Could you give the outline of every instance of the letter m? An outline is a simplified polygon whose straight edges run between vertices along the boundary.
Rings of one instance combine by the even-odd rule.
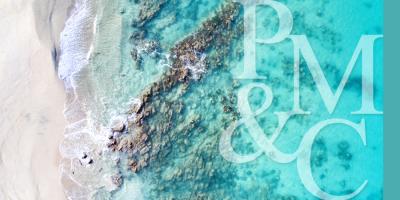
[[[383,112],[378,111],[374,108],[373,81],[373,50],[374,42],[377,38],[384,37],[381,35],[363,35],[360,40],[349,63],[335,94],[333,94],[311,47],[308,40],[305,35],[290,35],[289,38],[291,38],[294,44],[294,53],[295,87],[298,87],[299,83],[299,52],[301,51],[324,102],[330,114],[333,112],[349,77],[360,54],[362,51],[362,105],[360,110],[352,113],[353,114],[383,114]],[[298,96],[294,98],[299,98]]]

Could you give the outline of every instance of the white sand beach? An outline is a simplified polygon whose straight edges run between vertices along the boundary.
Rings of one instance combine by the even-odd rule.
[[[60,173],[58,169],[61,158],[59,151],[60,141],[64,138],[63,133],[64,129],[67,124],[63,114],[65,100],[66,96],[63,82],[58,78],[56,69],[55,52],[59,55],[59,38],[67,16],[67,10],[70,4],[70,0],[7,0],[1,0],[0,5],[0,120],[0,199],[21,199],[25,200],[36,199],[60,200],[66,198],[59,183]]]

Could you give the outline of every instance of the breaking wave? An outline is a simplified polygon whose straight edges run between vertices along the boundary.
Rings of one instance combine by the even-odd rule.
[[[69,17],[60,38],[61,46],[61,55],[59,67],[59,77],[63,80],[67,93],[67,99],[65,105],[64,115],[69,125],[65,128],[64,135],[65,136],[60,145],[60,152],[63,158],[60,163],[60,170],[61,176],[60,183],[68,199],[91,199],[99,197],[110,197],[110,192],[118,188],[121,183],[121,179],[118,169],[108,161],[118,159],[107,154],[107,138],[110,131],[96,119],[96,114],[101,113],[103,109],[104,105],[103,101],[92,102],[92,97],[98,95],[93,93],[95,85],[90,73],[90,66],[93,58],[98,18],[107,14],[104,10],[98,9],[103,6],[101,1],[87,0],[85,1],[77,1],[71,4]],[[112,123],[117,123],[122,120],[114,118]]]

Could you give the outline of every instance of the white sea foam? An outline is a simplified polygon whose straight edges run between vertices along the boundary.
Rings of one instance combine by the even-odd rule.
[[[195,56],[181,55],[179,58],[182,63],[184,63],[184,68],[189,70],[191,72],[191,76],[190,78],[194,80],[198,80],[200,79],[200,75],[206,73],[206,53],[196,52],[198,51],[191,49],[193,50],[188,50],[186,51],[193,53],[191,54]]]
[[[162,68],[167,67],[173,69],[175,69],[171,66],[173,65],[170,63],[169,57],[170,59],[170,54],[163,54],[165,55],[165,59],[161,59],[159,60],[157,68]]]
[[[64,80],[65,86],[68,94],[68,98],[65,107],[64,114],[69,124],[66,128],[64,133],[65,137],[60,144],[60,153],[64,157],[60,164],[60,171],[62,175],[60,181],[65,193],[69,199],[87,199],[94,195],[98,188],[105,186],[106,188],[111,190],[116,187],[110,186],[110,177],[116,174],[116,170],[108,166],[106,162],[102,162],[96,154],[103,151],[107,142],[105,131],[101,131],[88,116],[90,116],[87,106],[80,95],[84,96],[88,86],[84,81],[84,70],[90,62],[88,61],[93,50],[92,40],[96,29],[96,22],[97,6],[95,0],[87,0],[85,1],[76,1],[74,5],[72,11],[60,38],[61,46],[61,54],[59,68],[59,77]],[[87,153],[89,158],[83,160],[77,159],[82,157],[83,153]],[[99,160],[93,164],[88,164],[91,158]]]
[[[153,57],[157,55],[161,57],[162,57],[158,62],[157,69],[161,70],[165,67],[167,67],[173,69],[172,64],[170,60],[171,55],[166,53],[161,53],[159,49],[155,48],[151,48],[154,46],[158,46],[157,42],[144,40],[143,43],[137,45],[136,47],[138,55],[142,56],[140,62],[145,62],[147,57],[149,56]]]
[[[121,21],[120,14],[115,12],[117,5],[114,1],[102,0],[88,0],[74,5],[75,7],[61,35],[61,55],[59,71],[59,76],[64,82],[68,95],[65,105],[64,115],[69,123],[64,132],[65,137],[60,144],[60,153],[64,157],[60,164],[60,172],[62,176],[60,183],[69,199],[86,199],[109,198],[112,191],[119,187],[112,180],[121,175],[114,161],[123,155],[118,152],[111,152],[107,145],[109,141],[108,137],[111,133],[111,127],[119,123],[126,124],[128,120],[135,120],[135,115],[124,114],[119,107],[109,106],[116,104],[127,104],[122,100],[116,100],[114,94],[118,92],[117,87],[121,87],[117,79],[116,83],[114,77],[118,77],[121,64],[120,46],[121,38]],[[148,48],[149,44],[138,51],[147,56],[153,56],[159,53],[154,49]],[[91,69],[95,69],[99,67],[103,68],[101,72],[91,73]],[[136,104],[140,99],[132,99],[129,104]]]
[[[64,29],[60,37],[60,47],[61,53],[58,73],[61,79],[64,79],[71,76],[74,72],[78,72],[80,70],[88,64],[87,57],[92,43],[92,39],[95,29],[95,14],[96,6],[94,0],[87,0],[83,2],[77,2],[72,6],[77,7],[76,8],[67,21]]]

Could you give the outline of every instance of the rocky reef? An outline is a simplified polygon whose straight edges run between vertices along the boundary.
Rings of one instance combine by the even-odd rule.
[[[132,20],[131,26],[140,28],[142,27],[149,21],[155,17],[156,17],[159,12],[166,2],[166,1],[161,2],[141,1],[140,4],[140,6],[138,10],[138,20]],[[137,2],[138,2],[138,0],[134,0]]]
[[[241,82],[230,79],[224,87],[208,89],[203,83],[224,75],[229,68],[231,60],[240,60],[243,55],[243,34],[245,30],[243,17],[238,16],[242,5],[231,2],[226,2],[211,16],[202,22],[201,28],[177,42],[169,51],[172,57],[168,70],[161,78],[148,87],[141,93],[138,101],[134,103],[126,113],[129,117],[127,121],[123,121],[110,130],[109,141],[107,147],[113,152],[124,157],[115,161],[115,165],[122,171],[127,171],[144,176],[150,180],[151,190],[148,199],[218,199],[222,196],[228,198],[250,198],[248,193],[239,190],[252,190],[264,198],[273,199],[297,199],[293,196],[282,196],[273,192],[279,185],[280,171],[264,171],[258,176],[265,181],[262,185],[246,179],[252,172],[248,171],[243,175],[237,173],[238,169],[251,168],[251,163],[241,166],[228,162],[221,157],[218,150],[219,137],[228,126],[241,117],[237,109],[235,91],[240,88]],[[161,11],[166,2],[151,2],[141,1],[139,6],[138,13],[138,19],[132,20],[131,25],[138,29],[129,37],[129,42],[139,47],[131,51],[132,58],[136,63],[138,69],[143,61],[140,51],[151,52],[158,52],[166,48],[157,41],[148,39],[146,25],[151,20]],[[324,139],[316,140],[317,153],[313,155],[312,165],[317,168],[327,162],[327,154]],[[307,71],[306,62],[301,58],[300,65],[300,77],[306,86],[314,90],[315,86],[314,80]],[[280,62],[284,75],[291,79],[293,72],[293,59],[286,57]],[[272,87],[278,88],[282,85],[292,90],[286,83],[276,77],[268,81]],[[308,117],[303,115],[297,115],[294,119],[301,124],[306,124],[310,121]],[[249,143],[245,143],[245,148],[238,152],[250,153],[255,150]],[[251,189],[236,184],[243,180],[252,184]],[[344,159],[348,155],[345,147],[338,156]],[[335,67],[326,64],[322,67],[331,71],[337,71]],[[122,182],[121,177],[117,176],[114,182],[119,186]],[[303,101],[301,107],[306,109],[310,106],[307,101]],[[208,123],[209,120],[218,122],[218,126],[213,126]],[[303,18],[301,14],[295,12],[294,17]],[[278,100],[274,97],[273,105],[278,106]],[[233,135],[240,136],[237,130]],[[308,29],[304,26],[298,29]],[[265,118],[260,121],[265,123]],[[262,24],[270,23],[266,21]]]
[[[190,36],[186,38],[170,50],[174,54],[173,65],[165,75],[142,93],[140,100],[137,104],[132,105],[131,110],[127,113],[134,116],[131,121],[119,124],[111,130],[112,132],[109,137],[110,141],[107,146],[113,151],[128,152],[128,157],[133,158],[126,166],[134,172],[138,172],[140,168],[147,166],[147,162],[156,159],[161,147],[165,147],[168,143],[164,141],[163,144],[152,144],[152,140],[166,133],[171,129],[174,113],[181,113],[184,105],[181,101],[173,102],[164,100],[169,91],[170,93],[172,88],[179,88],[180,95],[185,94],[190,88],[191,81],[199,81],[208,68],[211,61],[204,58],[199,58],[200,54],[208,51],[212,44],[220,44],[212,46],[229,46],[233,36],[237,36],[241,34],[238,28],[239,32],[232,31],[232,25],[237,17],[239,12],[240,6],[230,3],[215,16],[211,20],[207,20],[203,23],[203,27]],[[139,14],[139,16],[147,16],[149,15],[140,14],[151,8],[148,3],[142,2]],[[224,52],[220,51],[216,60],[216,67],[221,66],[221,62]],[[184,142],[178,140],[178,143],[185,143],[179,148],[185,153],[185,145],[190,144],[189,140],[185,139]],[[188,131],[196,127],[196,119],[193,119],[188,125]],[[154,14],[152,14],[148,17],[141,17],[140,25],[151,19]],[[131,54],[134,59],[138,60],[140,57],[136,50],[132,50]],[[226,113],[232,109],[228,106],[222,106]],[[162,122],[155,123],[148,123],[153,119],[162,120]],[[238,87],[239,83],[235,82],[234,87]],[[215,23],[215,17],[218,17],[218,23]],[[227,31],[227,35],[223,35],[223,30]],[[160,124],[160,127],[154,127],[155,124]],[[236,26],[244,26],[241,22]],[[204,126],[198,129],[204,131]],[[161,3],[156,7],[160,9]]]
[[[265,181],[261,186],[251,180],[252,188],[243,188],[235,183],[246,178],[247,174],[243,175],[237,174],[237,169],[250,166],[238,166],[223,159],[218,150],[218,141],[223,131],[240,117],[237,107],[237,98],[234,92],[242,86],[239,81],[230,79],[224,87],[220,88],[207,89],[208,85],[203,83],[227,73],[231,60],[240,59],[243,54],[243,50],[235,47],[242,46],[244,29],[244,19],[238,15],[242,6],[238,3],[226,2],[210,17],[203,21],[201,28],[178,42],[169,50],[173,56],[171,65],[165,74],[141,93],[139,101],[133,104],[127,114],[129,119],[111,130],[108,147],[115,154],[122,153],[127,157],[116,163],[122,171],[127,170],[150,179],[151,191],[146,198],[153,199],[220,199],[221,197],[234,199],[238,197],[249,198],[246,190],[256,191],[262,198],[270,198],[297,199],[292,196],[283,196],[273,193],[279,182],[279,172],[265,172],[261,175]],[[131,53],[133,59],[141,59],[134,49]],[[139,45],[145,40],[138,38],[135,43]],[[251,152],[252,148],[246,147],[246,152]],[[210,125],[209,121],[215,121],[214,125]]]

